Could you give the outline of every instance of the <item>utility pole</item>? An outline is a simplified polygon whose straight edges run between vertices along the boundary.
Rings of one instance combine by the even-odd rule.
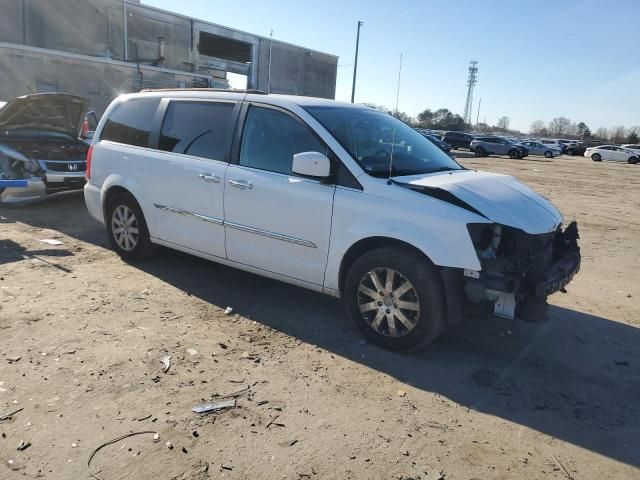
[[[363,21],[358,21],[357,28],[357,34],[355,54],[354,68],[353,77],[352,92],[351,99],[351,103],[354,103],[356,83],[357,72],[358,56],[359,46],[360,30],[363,25]]]
[[[273,29],[271,29],[270,34],[269,56],[268,67],[268,74],[267,89],[267,93],[270,93],[270,87],[271,71],[272,51],[273,31]]]
[[[474,87],[477,82],[478,62],[474,60],[470,62],[468,70],[469,72],[467,82],[468,87],[466,100],[464,114],[464,124],[471,124],[472,118],[471,120],[473,97],[473,91]]]
[[[476,127],[478,126],[479,118],[480,109],[482,98],[480,97],[478,105],[477,115],[476,122]]]

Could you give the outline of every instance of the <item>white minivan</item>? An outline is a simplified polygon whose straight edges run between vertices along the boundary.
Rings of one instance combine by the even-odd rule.
[[[465,169],[414,129],[387,114],[370,108],[323,99],[265,94],[255,91],[204,90],[158,90],[120,96],[110,105],[98,125],[88,157],[85,201],[91,215],[105,224],[114,250],[125,260],[134,261],[151,255],[159,245],[341,298],[351,319],[369,339],[388,349],[410,349],[428,344],[448,325],[459,322],[467,311],[535,321],[544,319],[547,296],[564,288],[581,266],[576,222],[564,228],[562,216],[554,206],[512,177]]]

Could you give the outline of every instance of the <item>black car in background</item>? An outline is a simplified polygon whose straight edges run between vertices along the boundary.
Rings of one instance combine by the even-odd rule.
[[[451,146],[452,149],[460,148],[464,148],[468,149],[472,140],[475,139],[473,135],[462,132],[454,131],[447,131],[443,136],[441,140]]]
[[[422,135],[444,152],[450,155],[451,147],[445,142],[441,140],[436,136],[426,132],[418,130]]]

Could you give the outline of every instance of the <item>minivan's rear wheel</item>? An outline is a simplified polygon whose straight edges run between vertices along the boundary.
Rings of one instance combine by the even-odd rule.
[[[476,147],[474,151],[476,157],[485,157],[486,155],[486,154],[485,150],[481,147]]]
[[[356,260],[348,272],[343,290],[345,306],[350,317],[365,336],[382,347],[395,350],[419,348],[428,344],[440,334],[445,324],[444,288],[438,272],[428,259],[413,251],[403,248],[383,247],[366,253]]]
[[[634,156],[629,158],[628,161],[629,164],[637,164],[638,162],[638,158]]]
[[[511,159],[515,159],[520,158],[520,154],[517,150],[513,149],[508,152],[509,156]]]
[[[553,158],[554,155],[553,154],[551,151],[546,151],[544,154],[545,157],[548,158]]]
[[[596,153],[592,155],[591,158],[594,162],[600,162],[601,160],[601,155],[597,153]]]
[[[109,199],[106,215],[107,227],[110,243],[119,256],[126,260],[136,260],[149,257],[155,252],[156,248],[151,242],[144,216],[138,204],[131,194],[122,192]]]

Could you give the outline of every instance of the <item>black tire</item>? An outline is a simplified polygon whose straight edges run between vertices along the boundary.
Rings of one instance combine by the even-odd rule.
[[[601,155],[597,153],[596,153],[592,155],[591,154],[591,159],[595,162],[599,162],[603,159],[601,159]]]
[[[549,151],[546,151],[544,154],[545,158],[553,158],[553,152]]]
[[[638,162],[638,158],[634,156],[629,158],[628,161],[629,164],[637,164]]]
[[[126,261],[134,261],[149,258],[157,251],[157,246],[151,242],[150,237],[144,216],[140,207],[134,197],[130,193],[122,192],[114,195],[108,202],[105,219],[110,243],[112,247],[117,254]],[[136,241],[129,250],[126,246],[121,245],[122,241],[117,240],[114,234],[114,225],[117,229],[117,224],[118,220],[113,218],[117,215],[116,211],[123,208],[127,208],[135,217],[128,229],[135,225],[137,229],[137,237],[132,233]],[[127,244],[130,245],[134,242]]]
[[[475,152],[476,157],[484,157],[487,155],[485,150],[481,147],[475,147],[474,154]]]
[[[568,155],[573,156],[577,153],[572,149],[568,149],[566,152]]]
[[[508,154],[511,159],[514,159],[521,158],[521,154],[518,150],[514,149],[513,149],[509,151]]]
[[[343,299],[348,315],[364,335],[374,343],[384,348],[392,350],[415,350],[427,346],[441,333],[445,326],[445,297],[443,284],[438,271],[428,259],[418,253],[404,247],[382,247],[365,253],[355,261],[347,273],[343,291]],[[395,285],[402,285],[407,279],[413,288],[395,298],[386,293],[384,297],[373,298],[360,291],[360,287],[370,281],[370,272],[375,272],[382,284],[386,289],[386,273],[383,280],[379,275],[385,274],[384,269],[394,270],[394,283],[389,292],[395,292]],[[413,309],[401,311],[402,315],[407,314],[413,325],[411,329],[405,328],[405,323],[395,320],[395,313],[392,313],[392,320],[399,335],[393,336],[385,313],[402,309],[397,307],[396,300],[419,305],[417,312]],[[361,313],[360,304],[376,304],[369,313]],[[373,316],[384,315],[377,330],[369,322],[375,322]],[[370,291],[376,290],[372,281]],[[387,300],[392,303],[385,306]]]

